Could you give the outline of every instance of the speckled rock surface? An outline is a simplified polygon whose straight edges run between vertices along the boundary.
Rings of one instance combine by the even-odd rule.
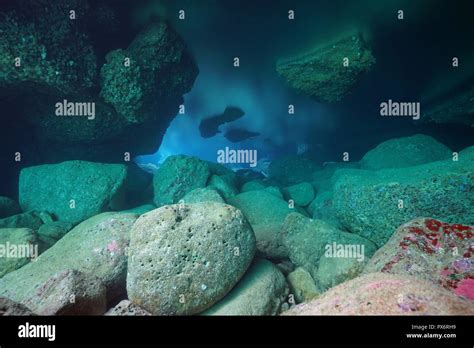
[[[303,55],[287,59],[280,59],[277,63],[276,69],[280,76],[286,79],[291,87],[312,97],[318,101],[327,102],[332,102],[341,100],[344,96],[348,94],[359,79],[372,68],[375,63],[375,59],[361,36],[355,33],[338,40],[317,48]],[[349,66],[344,66],[344,58],[348,58]]]
[[[314,198],[314,190],[312,185],[306,182],[301,183],[287,187],[282,190],[287,200],[293,200],[296,205],[304,207],[311,203]]]
[[[26,228],[0,228],[0,248],[2,257],[0,257],[0,278],[7,274],[20,268],[29,262],[34,257],[36,257],[35,253],[40,251],[34,247],[38,248],[38,242],[37,237],[33,230]],[[7,257],[13,252],[14,257]]]
[[[284,275],[271,262],[261,259],[257,259],[248,270],[236,286],[221,300],[206,311],[201,314],[206,315],[275,315],[279,313],[280,309],[288,294],[288,288]]]
[[[37,232],[38,238],[48,248],[55,244],[55,243],[70,231],[74,226],[72,223],[63,221],[54,221],[41,225]]]
[[[193,190],[189,192],[181,199],[185,204],[189,204],[203,202],[213,202],[224,203],[224,201],[218,192],[211,188],[207,187],[205,188],[198,188]]]
[[[287,276],[287,280],[290,287],[291,294],[293,294],[295,299],[297,303],[305,302],[309,301],[318,296],[320,292],[319,292],[311,275],[302,267],[298,267],[292,272]]]
[[[100,315],[106,312],[106,288],[103,284],[100,279],[92,275],[87,275],[76,270],[67,269],[56,274],[49,279],[35,290],[35,294],[23,302],[26,306],[39,315]]]
[[[159,207],[168,204],[176,203],[191,191],[197,188],[204,188],[210,175],[210,171],[207,163],[197,158],[183,155],[169,156],[155,174],[153,179],[154,195],[154,203]]]
[[[464,294],[464,287],[474,282],[474,227],[457,224],[450,224],[430,218],[418,218],[400,226],[387,243],[375,253],[365,269],[365,273],[380,272],[415,276],[418,278],[427,280],[474,300],[474,286],[469,293]]]
[[[397,168],[413,166],[451,158],[452,152],[448,147],[437,141],[428,135],[418,134],[413,136],[392,139],[385,141],[366,153],[360,162],[361,169],[376,170],[387,168]]]
[[[236,188],[233,183],[235,181],[230,178],[232,177],[226,176],[212,175],[209,180],[208,187],[216,190],[226,201],[230,198],[238,194],[238,190]]]
[[[428,281],[409,276],[395,275],[383,273],[371,273],[340,284],[311,302],[300,304],[283,314],[288,315],[474,315],[474,303],[458,297],[447,290]]]
[[[127,278],[127,293],[130,301],[155,315],[179,315],[199,313],[208,308],[225,296],[239,280],[247,269],[255,253],[255,239],[252,229],[241,212],[233,207],[222,203],[206,202],[205,203],[168,205],[142,215],[132,227]]]
[[[298,213],[292,213],[286,217],[281,233],[281,240],[283,245],[287,248],[290,260],[297,266],[305,268],[312,276],[316,281],[319,262],[322,256],[326,254],[328,248],[333,248],[334,244],[357,248],[363,254],[365,258],[370,258],[376,250],[375,244],[355,234],[344,232],[339,230],[333,226],[322,220],[310,219]],[[354,254],[353,257],[359,257]]]
[[[127,174],[127,166],[119,164],[106,164],[81,161],[68,161],[57,164],[48,164],[30,167],[22,169],[20,175],[19,190],[20,204],[23,210],[45,210],[53,214],[59,220],[77,223],[105,211],[119,209],[123,206],[123,187]],[[74,200],[73,206],[70,201]]]
[[[376,171],[354,170],[338,170],[339,177],[334,188],[333,207],[339,221],[349,230],[371,240],[380,247],[387,242],[390,237],[400,225],[420,216],[428,216],[448,222],[474,225],[474,196],[472,192],[474,188],[474,157],[468,151],[466,155],[460,156],[456,163],[451,160],[434,162],[417,166]]]
[[[34,316],[35,314],[25,306],[21,304],[15,302],[5,297],[0,297],[0,316]]]
[[[104,315],[111,316],[150,316],[151,314],[138,306],[135,305],[128,300],[123,300],[120,302],[114,307],[108,310]]]
[[[0,278],[0,296],[6,296],[17,302],[21,302],[34,295],[36,289],[46,282],[57,273],[67,269],[77,270],[86,274],[92,274],[98,277],[103,282],[107,289],[107,301],[112,301],[118,296],[122,296],[125,292],[125,285],[127,262],[127,257],[124,250],[128,246],[131,227],[137,218],[136,214],[110,213],[103,213],[87,220],[77,226],[56,243],[37,258],[35,262],[31,262],[19,269]]]

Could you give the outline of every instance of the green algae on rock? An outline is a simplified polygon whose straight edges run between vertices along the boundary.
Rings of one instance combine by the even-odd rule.
[[[293,200],[296,205],[304,207],[311,203],[314,198],[314,190],[312,185],[306,182],[294,185],[283,188],[283,192],[288,200]]]
[[[19,190],[20,204],[23,210],[45,210],[53,214],[58,220],[77,223],[102,212],[109,210],[119,210],[123,205],[123,187],[127,174],[127,166],[119,164],[106,164],[81,161],[69,161],[56,164],[48,164],[30,167],[22,169],[20,175]]]
[[[125,250],[129,243],[129,236],[130,230],[138,215],[133,214],[115,213],[103,213],[87,220],[78,225],[55,244],[39,256],[35,261],[27,264],[19,269],[0,278],[0,296],[5,296],[17,302],[23,303],[35,293],[36,289],[46,282],[57,273],[67,269],[71,269],[96,276],[103,282],[107,290],[107,302],[113,301],[125,293],[125,286],[127,263],[127,258]]]
[[[154,210],[141,216],[132,227],[129,252],[127,282],[127,293],[130,301],[155,315],[179,315],[194,314],[204,311],[225,296],[239,280],[245,272],[253,259],[255,251],[255,239],[252,229],[241,212],[233,207],[222,203],[206,202],[205,203],[168,205]]]
[[[286,300],[288,293],[288,286],[283,275],[276,266],[269,261],[261,259],[256,259],[242,278],[237,284],[224,298],[201,314],[205,315],[224,316],[228,315],[232,316],[241,315],[275,315],[279,313],[282,305]]]
[[[29,262],[33,258],[38,256],[38,243],[37,236],[33,230],[26,228],[0,228],[0,250],[2,250],[0,260],[0,278],[7,274],[20,268]],[[13,250],[14,254],[10,255]]]
[[[397,168],[413,166],[446,159],[452,157],[452,151],[446,146],[440,143],[433,138],[422,134],[418,134],[413,136],[387,140],[365,154],[360,162],[361,169],[376,170],[390,168]]]
[[[291,294],[293,294],[295,299],[297,303],[307,302],[313,299],[319,295],[320,291],[318,290],[312,277],[303,267],[298,267],[286,277],[290,287]]]
[[[210,175],[210,170],[207,162],[201,160],[195,157],[180,155],[168,157],[155,174],[153,179],[154,195],[154,203],[159,207],[168,204],[176,203],[191,191],[197,188],[204,188]]]
[[[318,101],[327,102],[331,103],[343,99],[364,74],[371,70],[372,67],[375,63],[375,59],[360,34],[354,34],[345,37],[339,40],[314,49],[310,52],[300,56],[289,59],[281,59],[277,62],[276,70],[289,84],[293,88],[312,97]]]
[[[345,228],[370,240],[380,247],[386,243],[390,237],[400,225],[420,216],[429,216],[450,223],[474,224],[474,197],[472,193],[474,182],[474,161],[468,152],[456,162],[451,160],[439,161],[411,167],[387,169],[376,171],[354,170],[347,171],[343,170],[338,171],[339,176],[334,191],[333,207],[337,217]]]

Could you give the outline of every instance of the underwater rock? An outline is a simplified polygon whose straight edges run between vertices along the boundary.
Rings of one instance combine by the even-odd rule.
[[[337,170],[342,169],[358,169],[361,165],[357,162],[331,162],[327,163],[324,163],[322,168],[318,169],[313,173],[313,177],[311,182],[318,195],[324,192],[332,190],[334,183],[335,183],[333,177]]]
[[[228,205],[214,202],[207,202],[188,205],[175,204],[162,207],[141,216],[132,227],[128,264],[127,285],[128,298],[133,303],[155,315],[177,315],[196,314],[208,308],[225,296],[240,279],[252,261],[255,251],[255,238],[250,226],[240,211]]]
[[[25,306],[21,304],[15,302],[5,297],[0,297],[0,316],[35,316],[35,313],[30,310]]]
[[[211,188],[207,187],[205,188],[198,188],[191,191],[184,196],[182,200],[185,204],[189,204],[203,202],[211,202],[224,203],[224,201],[217,191]]]
[[[474,315],[474,303],[458,297],[446,290],[427,281],[410,276],[395,275],[383,273],[370,273],[356,278],[338,285],[311,302],[299,304],[283,315]]]
[[[313,279],[317,280],[317,270],[321,257],[326,254],[331,255],[331,257],[339,257],[337,254],[338,248],[350,249],[351,253],[345,256],[349,258],[360,258],[361,256],[365,258],[370,258],[376,250],[375,245],[370,241],[355,234],[341,231],[324,221],[315,219],[310,219],[298,213],[292,213],[286,217],[281,230],[281,243],[287,248],[289,257],[294,265],[305,268],[312,275]]]
[[[23,302],[33,311],[39,315],[102,315],[106,310],[106,288],[99,278],[91,275],[87,275],[76,270],[66,269],[54,275],[43,284],[35,290],[35,294]]]
[[[393,139],[388,140],[378,145],[373,149],[366,153],[360,162],[361,169],[376,170],[387,168],[399,168],[413,166],[441,160],[445,160],[452,157],[452,151],[447,147],[428,135],[418,134],[413,136]]]
[[[319,263],[315,278],[318,287],[321,291],[325,291],[341,283],[354,278],[363,272],[364,268],[369,260],[371,256],[355,257],[327,257],[326,255],[322,255],[319,261]]]
[[[273,160],[270,164],[269,169],[269,177],[275,180],[285,187],[303,182],[311,182],[313,177],[314,173],[318,168],[317,164],[311,160],[303,156],[291,156]]]
[[[235,187],[233,183],[234,181],[226,176],[212,175],[210,179],[209,178],[208,186],[206,187],[216,190],[226,201],[237,194],[238,194],[238,190]]]
[[[305,302],[309,301],[318,296],[319,296],[319,292],[311,275],[302,267],[298,267],[292,272],[288,275],[287,280],[289,284],[291,293],[294,297],[297,303]]]
[[[120,302],[114,307],[107,311],[104,315],[109,316],[151,316],[151,314],[145,310],[136,305],[135,305],[128,300],[123,300]]]
[[[7,217],[7,218],[0,219],[0,228],[27,228],[38,232],[39,228],[46,222],[53,220],[47,212],[27,211],[27,212]]]
[[[428,216],[448,222],[474,225],[474,197],[472,193],[474,186],[474,157],[467,152],[456,162],[449,160],[402,168],[385,169],[377,171],[351,170],[341,170],[337,172],[339,176],[334,191],[333,207],[339,221],[350,231],[371,240],[379,247],[383,246],[400,225],[420,216]]]
[[[35,290],[56,274],[67,269],[73,269],[99,278],[107,288],[107,299],[109,303],[125,293],[125,287],[127,260],[124,249],[128,246],[130,230],[137,217],[133,214],[115,213],[103,213],[87,220],[78,225],[55,244],[39,256],[35,261],[27,264],[21,268],[0,278],[0,296],[5,296],[21,303],[35,294]]]
[[[238,186],[240,187],[244,185],[247,182],[254,180],[265,179],[265,176],[260,172],[254,170],[248,169],[240,169],[236,171],[236,173],[238,181]]]
[[[466,280],[474,279],[474,227],[457,224],[450,224],[430,218],[418,218],[400,226],[387,243],[375,253],[365,269],[365,273],[380,272],[415,276],[420,279],[425,279],[442,286],[455,293],[460,283]],[[474,301],[474,296],[469,298]]]
[[[459,124],[474,127],[474,88],[471,87],[465,91],[456,94],[448,99],[442,98],[438,98],[436,103],[435,103],[423,114],[420,120],[423,122],[431,122],[439,124]]]
[[[181,199],[189,192],[197,188],[204,188],[210,175],[208,163],[197,158],[183,155],[169,156],[155,174],[153,179],[154,195],[154,203],[159,207],[168,204],[176,203]]]
[[[38,244],[37,236],[33,230],[26,228],[0,228],[0,245],[3,249],[0,259],[0,278],[7,274],[20,268],[29,262],[34,257],[39,256],[33,254],[39,251],[34,249]],[[8,257],[11,253],[12,257]]]
[[[364,74],[370,71],[375,62],[372,52],[368,49],[361,35],[355,34],[344,37],[339,40],[318,48],[314,49],[306,54],[288,59],[281,59],[277,61],[276,68],[278,74],[284,78],[289,84],[293,88],[314,98],[315,100],[329,103],[343,99]],[[347,64],[344,63],[347,57]]]
[[[128,208],[132,208],[134,207],[151,203],[153,200],[153,187],[152,183],[153,179],[153,174],[147,172],[134,163],[127,165],[127,178],[125,184],[125,200]]]
[[[314,198],[314,190],[312,185],[306,182],[301,183],[287,187],[282,190],[288,201],[289,199],[293,200],[296,205],[304,207],[311,203]]]
[[[242,278],[237,284],[224,298],[201,314],[203,315],[226,316],[245,315],[275,315],[279,313],[282,305],[288,295],[288,286],[284,277],[277,267],[267,260],[260,259],[256,259]]]
[[[236,207],[241,210],[251,225],[256,237],[257,245],[257,249],[266,256],[273,259],[279,259],[287,257],[286,249],[281,244],[279,235],[281,227],[286,216],[295,211],[289,207],[288,203],[265,190],[253,190],[247,192],[241,193],[231,198],[228,203]]]
[[[106,164],[81,161],[68,161],[57,164],[48,164],[30,167],[22,169],[20,174],[19,189],[20,204],[23,210],[45,210],[55,215],[58,220],[74,223],[78,223],[92,216],[108,210],[119,210],[123,205],[123,187],[127,174],[127,167],[120,164]]]
[[[242,193],[250,191],[258,190],[262,190],[266,188],[266,186],[263,180],[251,180],[253,181],[249,181],[243,184],[240,190]]]
[[[21,211],[20,207],[18,203],[12,199],[8,197],[0,196],[0,219],[21,213]]]
[[[221,125],[230,122],[232,122],[244,116],[245,113],[238,107],[228,106],[222,114],[217,115],[202,119],[199,126],[200,135],[204,138],[209,138],[214,136],[218,133],[220,133],[219,128]]]
[[[275,186],[267,186],[269,187],[265,187],[264,190],[270,193],[283,200],[284,200],[284,197],[279,187]]]
[[[53,222],[45,223],[39,228],[37,233],[39,240],[45,244],[47,249],[53,245],[74,227],[74,224],[68,222],[62,221],[55,221]]]
[[[225,132],[224,137],[228,140],[233,143],[241,142],[241,141],[255,137],[260,135],[260,133],[256,132],[249,131],[245,129],[241,128],[230,128]]]
[[[125,210],[120,211],[123,213],[131,213],[139,215],[142,215],[148,212],[157,208],[155,205],[151,204],[147,204]]]

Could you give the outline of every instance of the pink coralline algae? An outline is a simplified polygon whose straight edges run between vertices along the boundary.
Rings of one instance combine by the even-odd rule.
[[[468,278],[460,281],[457,285],[457,287],[454,291],[455,295],[462,296],[471,300],[474,300],[474,279],[472,278]]]
[[[418,218],[400,226],[387,243],[377,251],[367,266],[365,272],[371,272],[380,271],[386,273],[415,275],[441,285],[447,289],[468,298],[473,299],[474,260],[472,256],[474,249],[473,237],[474,233],[473,227],[460,224],[452,224],[429,218]],[[462,284],[462,290],[458,289]],[[466,287],[470,287],[469,292]]]
[[[120,248],[116,240],[114,240],[107,245],[107,249],[110,253],[114,253],[120,251]]]

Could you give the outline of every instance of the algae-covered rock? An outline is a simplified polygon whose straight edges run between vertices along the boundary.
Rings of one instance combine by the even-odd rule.
[[[44,219],[51,219],[48,213],[44,212],[32,211],[28,211],[28,212],[17,214],[6,218],[0,219],[0,228],[28,228],[33,230],[38,231],[43,224],[48,221]]]
[[[266,186],[263,180],[251,180],[253,181],[249,181],[243,184],[240,190],[242,193],[245,192],[257,190],[262,190],[266,188]]]
[[[369,258],[372,256],[376,249],[375,245],[370,241],[355,234],[341,231],[324,221],[315,219],[310,219],[298,213],[294,213],[287,216],[282,227],[281,238],[282,244],[287,248],[290,260],[297,266],[303,267],[312,275],[313,279],[317,279],[317,270],[321,257],[330,251],[331,255],[335,255],[335,250],[341,246],[349,249],[354,252],[347,257],[360,258],[360,257]]]
[[[318,170],[318,167],[316,163],[304,156],[289,156],[273,160],[269,166],[269,177],[284,186],[287,186],[304,182],[311,182],[314,172]]]
[[[125,165],[95,163],[83,161],[69,161],[57,164],[47,164],[25,168],[20,172],[19,190],[20,204],[23,210],[45,210],[55,215],[58,220],[77,223],[104,211],[120,209],[123,204],[123,187],[127,174],[127,169]]]
[[[341,171],[334,190],[333,208],[340,222],[349,230],[371,240],[380,247],[385,243],[400,225],[420,216],[429,216],[450,223],[474,224],[474,196],[472,192],[474,188],[474,160],[469,154],[461,156],[457,162],[451,160],[434,162],[422,165],[403,168],[386,169],[374,172],[370,171],[356,170],[349,172]]]
[[[45,244],[47,248],[51,247],[53,245],[74,227],[73,223],[62,221],[55,221],[41,225],[37,232],[39,240]]]
[[[452,151],[447,147],[428,135],[418,134],[413,136],[387,140],[365,154],[360,163],[362,169],[377,170],[387,168],[397,168],[413,166],[446,159],[452,157]]]
[[[38,288],[32,297],[23,302],[38,315],[101,315],[105,313],[106,309],[106,289],[100,279],[92,275],[85,274],[76,270],[67,269],[54,275]]]
[[[301,183],[287,187],[282,190],[288,200],[290,199],[293,200],[296,205],[304,207],[311,203],[314,198],[314,190],[312,185],[306,182]]]
[[[33,258],[37,257],[38,249],[38,242],[37,237],[33,230],[26,228],[0,228],[0,278],[7,274],[20,268],[29,262]]]
[[[317,271],[315,275],[315,279],[320,290],[324,291],[346,281],[354,278],[363,272],[364,268],[369,260],[371,256],[365,257],[365,255],[358,257],[349,257],[345,256],[337,257],[329,257],[324,255],[320,258]]]
[[[207,309],[226,295],[245,273],[254,255],[255,249],[255,238],[250,226],[240,211],[226,204],[211,202],[204,203],[168,205],[142,215],[133,226],[129,251],[127,286],[128,297],[131,302],[156,315],[164,315],[195,314]]]
[[[280,242],[279,233],[284,220],[287,215],[295,211],[289,207],[288,203],[275,195],[265,190],[254,190],[242,193],[231,198],[228,203],[236,207],[241,210],[251,225],[256,237],[258,250],[268,257],[278,259],[284,258],[287,254],[285,249]]]
[[[130,229],[137,217],[133,214],[113,213],[104,213],[93,217],[81,223],[63,237],[54,245],[39,256],[36,260],[13,272],[9,273],[0,279],[0,296],[5,296],[17,302],[22,302],[34,295],[35,291],[57,273],[69,269],[75,270],[98,277],[103,282],[107,289],[107,300],[111,301],[125,293],[125,285],[127,262],[127,257],[124,250],[128,246]]]
[[[353,87],[360,79],[363,75],[369,71],[375,63],[375,59],[360,34],[353,34],[320,47],[318,47],[300,56],[278,60],[276,67],[277,72],[286,80],[291,87],[299,91],[312,97],[318,101],[327,102],[339,101],[351,91]]]
[[[213,202],[224,203],[224,201],[217,191],[211,188],[208,187],[204,188],[198,188],[191,191],[184,196],[180,201],[184,202],[185,204],[189,204],[203,202]]]
[[[238,194],[238,191],[234,185],[234,181],[232,177],[226,176],[212,175],[208,183],[208,187],[213,189],[217,191],[226,201],[237,194]]]
[[[229,315],[233,316],[238,315],[275,315],[279,313],[280,309],[288,294],[288,287],[284,277],[277,267],[267,260],[257,259],[250,267],[246,273],[233,289],[221,300],[203,313],[201,315],[211,315],[222,316]]]
[[[138,306],[135,305],[128,300],[123,300],[120,302],[114,307],[108,310],[104,315],[109,316],[151,316],[151,314]]]
[[[474,315],[474,303],[456,296],[443,288],[425,280],[410,276],[396,275],[381,273],[370,273],[356,278],[338,285],[311,302],[299,304],[283,314],[288,315]]]
[[[168,157],[155,174],[153,179],[154,195],[154,202],[159,207],[168,204],[176,203],[181,199],[189,192],[197,188],[204,188],[210,175],[210,171],[207,162],[201,160],[195,157],[191,157],[182,155]]]
[[[306,302],[311,300],[319,295],[319,292],[311,275],[302,267],[299,267],[289,274],[287,278],[290,288],[291,294],[293,294],[295,299],[297,303]]]
[[[3,196],[0,196],[0,219],[14,215],[19,214],[21,211],[19,204],[11,198]]]
[[[364,270],[365,273],[380,272],[414,276],[420,279],[425,279],[442,286],[456,294],[463,295],[460,291],[464,283],[469,283],[474,277],[473,257],[474,249],[474,227],[460,224],[450,224],[430,218],[418,218],[400,226],[385,245],[376,252]],[[474,301],[473,292],[466,292],[467,297]]]

